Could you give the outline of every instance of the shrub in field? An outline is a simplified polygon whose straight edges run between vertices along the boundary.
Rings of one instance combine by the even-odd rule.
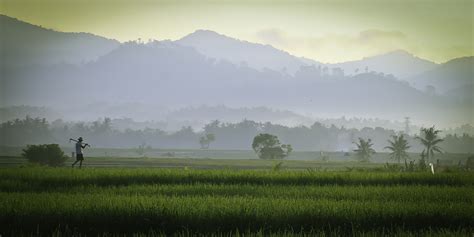
[[[43,165],[54,166],[61,166],[65,162],[67,158],[64,153],[60,148],[58,144],[42,144],[40,145],[28,145],[23,151],[22,156],[28,160],[29,162],[36,163]]]
[[[383,168],[385,168],[382,170],[386,171],[395,172],[402,171],[403,169],[403,167],[399,164],[392,164],[386,163]]]
[[[274,171],[280,171],[282,169],[283,163],[284,162],[280,162],[276,164],[272,167],[273,172]]]
[[[269,134],[260,134],[255,136],[253,140],[252,147],[253,149],[261,159],[282,159],[286,157],[290,154],[292,150],[292,146],[289,144],[281,144],[277,136]]]
[[[465,167],[466,169],[466,170],[470,171],[468,170],[474,169],[474,156],[471,156],[467,158]]]
[[[423,171],[428,169],[428,164],[426,164],[425,157],[423,156],[421,156],[420,160],[418,162],[418,170]]]
[[[137,149],[135,150],[138,155],[141,156],[145,156],[145,153],[148,151],[152,150],[152,147],[151,146],[146,144],[147,143],[141,143],[143,144],[139,145]]]

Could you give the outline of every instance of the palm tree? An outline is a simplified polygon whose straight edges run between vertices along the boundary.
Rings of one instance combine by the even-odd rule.
[[[407,140],[405,139],[403,135],[398,136],[394,135],[392,137],[393,140],[388,140],[391,146],[387,146],[383,149],[388,149],[392,151],[390,155],[391,158],[398,161],[399,164],[401,159],[405,159],[405,164],[406,162],[406,158],[408,158],[408,156],[407,151],[410,147]]]
[[[443,139],[439,138],[438,133],[442,132],[439,130],[435,130],[435,126],[433,126],[429,128],[421,128],[421,131],[422,137],[417,137],[425,147],[424,153],[425,152],[428,163],[432,160],[430,159],[434,157],[434,152],[442,153],[441,149],[437,144],[443,141]]]
[[[359,137],[359,143],[355,143],[357,147],[358,148],[354,150],[356,153],[358,160],[364,162],[368,162],[370,158],[371,155],[375,154],[375,150],[372,148],[373,144],[371,143],[371,139],[365,140],[364,139]]]

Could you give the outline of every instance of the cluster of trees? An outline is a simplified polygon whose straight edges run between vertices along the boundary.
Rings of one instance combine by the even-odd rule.
[[[292,146],[289,144],[281,144],[277,136],[265,133],[264,134],[260,134],[254,137],[252,145],[252,148],[261,159],[282,159],[288,156],[292,150]],[[421,154],[420,164],[425,164],[431,162],[434,158],[435,153],[443,153],[439,145],[444,140],[439,137],[440,130],[436,130],[434,126],[433,127],[421,129],[421,136],[415,137],[420,141],[424,148]],[[391,150],[390,157],[400,163],[403,158],[407,169],[408,168],[407,159],[409,157],[408,150],[411,147],[403,134],[399,135],[393,135],[391,140],[387,140],[390,145],[385,147],[385,149]],[[369,162],[372,155],[377,152],[372,148],[373,144],[371,139],[366,139],[358,137],[358,141],[354,144],[358,147],[352,151],[354,151],[357,159],[362,162]]]
[[[254,137],[252,144],[252,149],[255,151],[259,158],[264,159],[282,159],[289,156],[293,149],[290,144],[281,144],[277,136],[265,133],[258,135]]]
[[[250,149],[255,136],[266,133],[275,135],[285,144],[291,144],[295,150],[320,151],[341,151],[348,152],[353,150],[359,138],[366,140],[370,138],[371,147],[376,151],[384,151],[386,146],[394,146],[386,139],[395,136],[399,136],[399,132],[379,127],[374,128],[348,129],[343,127],[327,126],[317,122],[310,126],[289,127],[270,123],[260,123],[249,120],[244,120],[238,123],[222,123],[216,120],[204,126],[203,131],[195,131],[190,127],[186,127],[174,132],[166,132],[159,129],[142,129],[134,130],[130,129],[122,130],[114,129],[112,120],[108,118],[87,123],[83,122],[66,122],[59,120],[49,122],[44,119],[26,117],[22,119],[17,119],[0,124],[0,145],[19,146],[24,146],[28,144],[35,144],[56,143],[62,145],[68,145],[69,138],[76,138],[81,136],[96,147],[135,148],[143,144],[156,148],[208,148],[211,143],[213,149]],[[474,137],[467,134],[461,136],[448,134],[441,138],[445,141],[438,145],[443,151],[455,153],[472,153],[474,142]],[[403,139],[410,145],[406,150],[410,152],[420,152],[426,148],[415,136],[404,135]],[[442,137],[439,131],[436,136]],[[423,133],[418,135],[423,138]]]
[[[44,119],[36,118],[32,118],[27,116],[25,119],[16,119],[2,123],[0,126],[0,142],[4,145],[21,145],[41,143],[48,142],[53,140],[53,135],[50,127],[48,122]]]
[[[417,136],[416,139],[422,144],[424,148],[420,155],[421,157],[419,161],[420,164],[425,164],[433,161],[434,159],[435,153],[443,153],[439,143],[445,141],[439,137],[440,130],[436,130],[434,126],[429,128],[422,128],[420,136]],[[408,168],[407,159],[409,157],[408,150],[410,147],[408,140],[406,140],[403,134],[399,135],[393,135],[391,140],[387,141],[391,144],[384,148],[390,150],[390,157],[395,160],[399,163],[403,160],[407,169]],[[372,148],[373,145],[371,139],[367,139],[359,138],[359,142],[354,144],[358,147],[354,151],[358,160],[364,162],[368,162],[370,158],[376,151]]]

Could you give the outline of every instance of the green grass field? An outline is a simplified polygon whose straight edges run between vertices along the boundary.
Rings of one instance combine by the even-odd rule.
[[[0,234],[5,236],[20,235],[68,236],[73,235],[180,235],[184,236],[199,235],[289,236],[300,235],[345,236],[349,235],[364,236],[398,235],[427,236],[472,236],[474,229],[474,174],[469,172],[441,173],[433,175],[428,173],[316,171],[312,170],[283,171],[259,170],[240,170],[222,169],[218,170],[122,168],[90,168],[82,169],[37,167],[33,168],[0,168]]]
[[[85,149],[85,158],[102,158],[112,160],[118,160],[124,158],[141,158],[146,157],[150,158],[191,159],[213,159],[224,160],[228,159],[233,160],[259,160],[257,156],[253,150],[225,150],[203,149],[155,149],[147,150],[144,155],[140,155],[136,152],[136,148],[101,148],[94,147]],[[320,151],[304,151],[294,150],[286,160],[297,161],[321,161],[322,159]],[[329,161],[352,162],[356,161],[354,152],[350,152],[347,154],[344,152],[323,152],[323,155],[327,157]],[[447,161],[452,165],[456,165],[459,160],[464,160],[472,154],[441,153],[443,154],[436,154],[436,159]],[[0,146],[0,156],[19,157],[25,147],[20,147]],[[395,162],[389,159],[389,153],[385,152],[378,152],[371,157],[371,163],[376,163]],[[72,145],[61,147],[67,156],[71,156],[71,152],[74,151]],[[409,153],[409,160],[418,160],[420,157],[420,153]]]
[[[249,159],[220,159],[198,158],[131,158],[123,157],[119,158],[109,157],[86,157],[83,163],[84,168],[115,168],[119,167],[126,168],[176,168],[181,169],[185,168],[196,169],[218,169],[241,170],[272,170],[275,165],[282,162],[281,168],[287,170],[305,170],[309,169],[318,170],[345,170],[353,168],[379,168],[384,166],[384,163],[362,163],[354,161],[346,162],[337,161],[325,162],[314,160],[271,160]],[[27,160],[20,157],[0,156],[0,167],[11,167],[28,166]],[[69,166],[76,160],[71,158],[66,161],[65,166]]]

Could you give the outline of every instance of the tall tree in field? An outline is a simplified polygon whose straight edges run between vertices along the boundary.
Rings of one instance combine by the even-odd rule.
[[[394,135],[393,134],[392,139],[387,141],[391,144],[383,149],[388,149],[391,151],[390,156],[392,159],[397,160],[398,163],[400,163],[401,159],[404,159],[406,164],[406,158],[408,158],[407,150],[410,148],[407,141],[402,134],[398,136]]]
[[[433,126],[429,128],[421,128],[421,136],[417,137],[425,147],[424,153],[426,154],[427,162],[431,162],[431,160],[434,156],[435,152],[442,153],[441,149],[438,145],[439,143],[443,141],[443,139],[439,138],[438,135],[441,131],[440,130],[436,130],[434,126]]]
[[[355,143],[357,147],[357,149],[355,149],[357,159],[362,162],[368,162],[371,156],[371,155],[375,154],[375,150],[372,148],[373,144],[372,145],[371,139],[364,140],[363,138],[359,138],[359,143]]]
[[[208,149],[211,142],[215,141],[215,135],[211,133],[209,133],[204,136],[200,137],[199,142],[201,146],[201,149]]]
[[[282,159],[288,156],[293,150],[291,144],[281,144],[277,136],[264,133],[266,134],[260,134],[254,137],[252,145],[253,150],[255,151],[260,159]]]

